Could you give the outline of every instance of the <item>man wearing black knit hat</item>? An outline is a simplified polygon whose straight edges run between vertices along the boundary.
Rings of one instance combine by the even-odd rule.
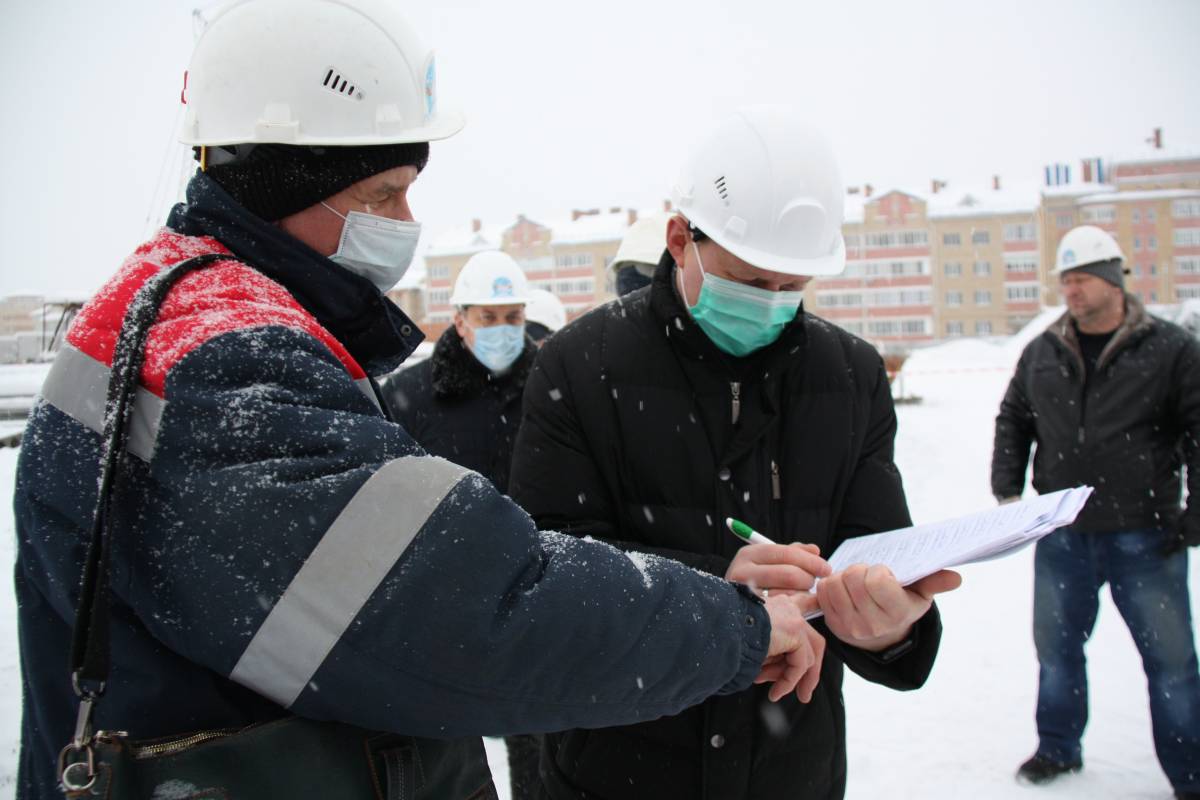
[[[1036,721],[1039,740],[1037,750],[1017,771],[1021,782],[1043,784],[1083,767],[1081,737],[1089,715],[1084,648],[1095,624],[1100,589],[1106,582],[1138,648],[1147,674],[1155,750],[1178,798],[1200,798],[1200,684],[1188,587],[1188,547],[1200,545],[1200,343],[1182,328],[1148,314],[1135,294],[1124,291],[1124,258],[1113,236],[1092,225],[1069,230],[1059,245],[1056,270],[1067,312],[1024,350],[997,417],[991,481],[995,495],[1002,503],[1022,493],[1032,444],[1036,443],[1032,483],[1041,494],[1086,484],[1096,491],[1074,524],[1040,540],[1035,555],[1034,636],[1040,668]],[[1181,509],[1181,471],[1186,464],[1189,502]]]
[[[819,646],[808,638],[803,599],[775,595],[764,603],[747,590],[665,560],[632,561],[609,546],[537,531],[529,517],[477,473],[427,454],[382,410],[374,377],[395,370],[423,336],[384,294],[409,266],[419,231],[407,201],[433,141],[456,133],[463,121],[438,109],[433,60],[389,0],[236,0],[216,14],[197,43],[185,83],[183,140],[195,148],[200,168],[163,229],[139,248],[76,317],[27,425],[14,498],[19,549],[16,570],[24,701],[17,799],[109,794],[110,770],[91,731],[176,742],[160,767],[170,771],[184,745],[288,717],[322,721],[316,749],[277,748],[268,767],[241,750],[228,762],[265,786],[295,769],[348,782],[304,794],[323,797],[489,798],[495,793],[479,736],[625,724],[679,711],[715,693],[740,691],[756,680],[773,683],[773,697],[811,691],[820,667]],[[114,344],[126,318],[146,324],[142,369],[127,374],[137,390],[111,491],[105,541],[91,619],[107,622],[103,663],[66,675],[105,448],[107,385],[119,386],[129,356],[116,357]],[[192,783],[178,772],[137,796],[174,786],[209,796],[276,797],[279,788],[238,793]],[[335,757],[324,734],[355,737],[352,765]],[[148,299],[159,286],[170,287],[158,308]]]

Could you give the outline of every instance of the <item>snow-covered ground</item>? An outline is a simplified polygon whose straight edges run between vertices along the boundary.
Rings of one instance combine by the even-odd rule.
[[[1018,786],[1012,778],[1015,768],[1036,746],[1033,717],[1037,667],[1031,637],[1032,549],[1010,558],[964,568],[965,586],[940,602],[946,628],[940,656],[931,679],[921,691],[903,694],[884,690],[848,675],[845,691],[848,716],[849,798],[996,799],[1074,798],[1100,800],[1111,798],[1171,798],[1171,791],[1153,755],[1144,676],[1132,640],[1106,594],[1096,633],[1089,647],[1092,716],[1084,742],[1086,770],[1042,789]],[[900,406],[897,457],[906,481],[913,517],[919,522],[932,521],[991,506],[988,476],[994,415],[1025,336],[994,343],[966,339],[921,351],[910,358],[903,373],[903,393],[922,397],[921,403]],[[14,601],[7,577],[0,592],[0,800],[12,797],[19,716],[19,688]],[[11,512],[0,511],[0,563],[11,564],[14,537]],[[17,451],[0,449],[0,496],[10,498]],[[490,739],[487,743],[502,798],[508,795],[503,743]],[[1193,553],[1191,580],[1194,617],[1200,612],[1200,564]]]

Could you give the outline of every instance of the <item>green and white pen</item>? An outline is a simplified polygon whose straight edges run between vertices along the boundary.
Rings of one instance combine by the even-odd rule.
[[[759,533],[749,526],[742,522],[732,518],[726,518],[725,522],[727,526],[732,533],[745,541],[754,544],[776,544],[771,539]]]

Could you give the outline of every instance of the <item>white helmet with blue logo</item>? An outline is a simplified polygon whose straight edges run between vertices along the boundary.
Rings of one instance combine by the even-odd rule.
[[[500,251],[485,251],[473,255],[463,267],[456,280],[450,302],[453,306],[526,304],[529,300],[528,282],[523,271],[513,258]]]
[[[233,0],[215,12],[198,40],[184,79],[183,99],[186,111],[181,139],[185,144],[210,146],[254,143],[353,146],[426,142],[446,138],[463,127],[462,116],[438,107],[434,56],[404,19],[399,4],[390,0]]]
[[[1065,272],[1092,264],[1114,260],[1124,261],[1124,256],[1117,241],[1107,232],[1096,226],[1086,225],[1074,228],[1066,233],[1059,243],[1055,267],[1052,274],[1056,278]]]

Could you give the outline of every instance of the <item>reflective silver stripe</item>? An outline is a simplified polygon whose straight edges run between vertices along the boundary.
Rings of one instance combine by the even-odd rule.
[[[469,470],[435,456],[408,456],[387,463],[366,481],[320,540],[250,642],[229,677],[288,708],[300,695],[334,646],[438,506]]]
[[[355,382],[359,389],[372,403],[382,414],[382,408],[372,386],[369,378],[355,380]]]
[[[58,353],[42,388],[41,395],[44,400],[95,432],[103,435],[106,399],[111,370],[107,365],[68,345],[64,345]],[[165,401],[140,386],[136,394],[127,450],[145,461],[150,460],[157,437]]]

